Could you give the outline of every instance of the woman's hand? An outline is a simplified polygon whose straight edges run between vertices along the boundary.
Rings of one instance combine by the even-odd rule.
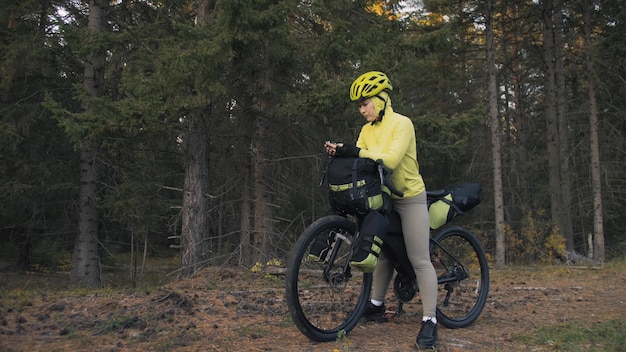
[[[343,146],[343,143],[335,143],[328,141],[326,141],[324,145],[326,153],[331,156],[335,156],[337,152],[337,148]]]
[[[325,144],[325,149],[328,155],[335,157],[349,157],[358,158],[361,149],[352,144],[339,143],[335,143],[328,141]]]

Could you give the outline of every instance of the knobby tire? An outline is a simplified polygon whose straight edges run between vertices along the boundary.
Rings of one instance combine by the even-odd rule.
[[[463,228],[455,226],[441,228],[434,236],[431,245],[431,259],[437,273],[439,283],[438,287],[437,320],[444,326],[451,329],[467,327],[478,319],[485,305],[489,290],[489,269],[486,255],[478,239],[470,232]]]
[[[356,271],[351,271],[349,264],[351,243],[354,239],[356,226],[354,222],[342,216],[330,215],[319,219],[309,226],[295,243],[293,252],[288,260],[286,275],[286,300],[291,317],[294,323],[303,334],[313,340],[323,342],[336,340],[343,334],[348,334],[358,323],[367,304],[372,283],[372,274],[366,274]],[[327,240],[331,249],[322,260],[315,260],[310,257],[313,248],[321,239]]]

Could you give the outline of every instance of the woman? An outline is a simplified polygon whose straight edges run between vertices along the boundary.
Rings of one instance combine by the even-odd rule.
[[[377,160],[382,159],[386,167],[393,168],[392,183],[405,194],[403,198],[393,198],[393,208],[400,214],[407,253],[417,277],[423,309],[423,317],[422,326],[416,338],[416,347],[423,349],[433,348],[438,341],[436,313],[437,287],[437,277],[429,256],[429,219],[424,181],[420,173],[417,158],[415,131],[412,121],[407,117],[393,111],[389,93],[393,88],[387,76],[382,72],[370,71],[357,78],[352,84],[350,90],[350,100],[358,102],[360,114],[368,121],[361,129],[356,145],[345,143],[325,143],[326,152],[330,155],[342,157],[359,157]],[[393,264],[381,254],[373,274],[373,286],[371,300],[364,317],[368,320],[385,321],[383,315],[385,311],[384,299],[393,274]]]

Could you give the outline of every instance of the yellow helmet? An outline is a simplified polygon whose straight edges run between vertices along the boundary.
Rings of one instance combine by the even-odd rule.
[[[353,101],[357,101],[363,99],[372,97],[377,95],[384,90],[393,90],[391,83],[387,76],[383,73],[378,71],[370,71],[359,76],[352,84],[350,90],[350,99]]]

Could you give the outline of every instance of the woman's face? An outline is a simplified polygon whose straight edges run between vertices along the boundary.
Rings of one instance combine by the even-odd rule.
[[[375,122],[378,118],[378,114],[375,110],[375,107],[371,97],[359,102],[359,110],[360,112],[366,119],[369,123]]]

